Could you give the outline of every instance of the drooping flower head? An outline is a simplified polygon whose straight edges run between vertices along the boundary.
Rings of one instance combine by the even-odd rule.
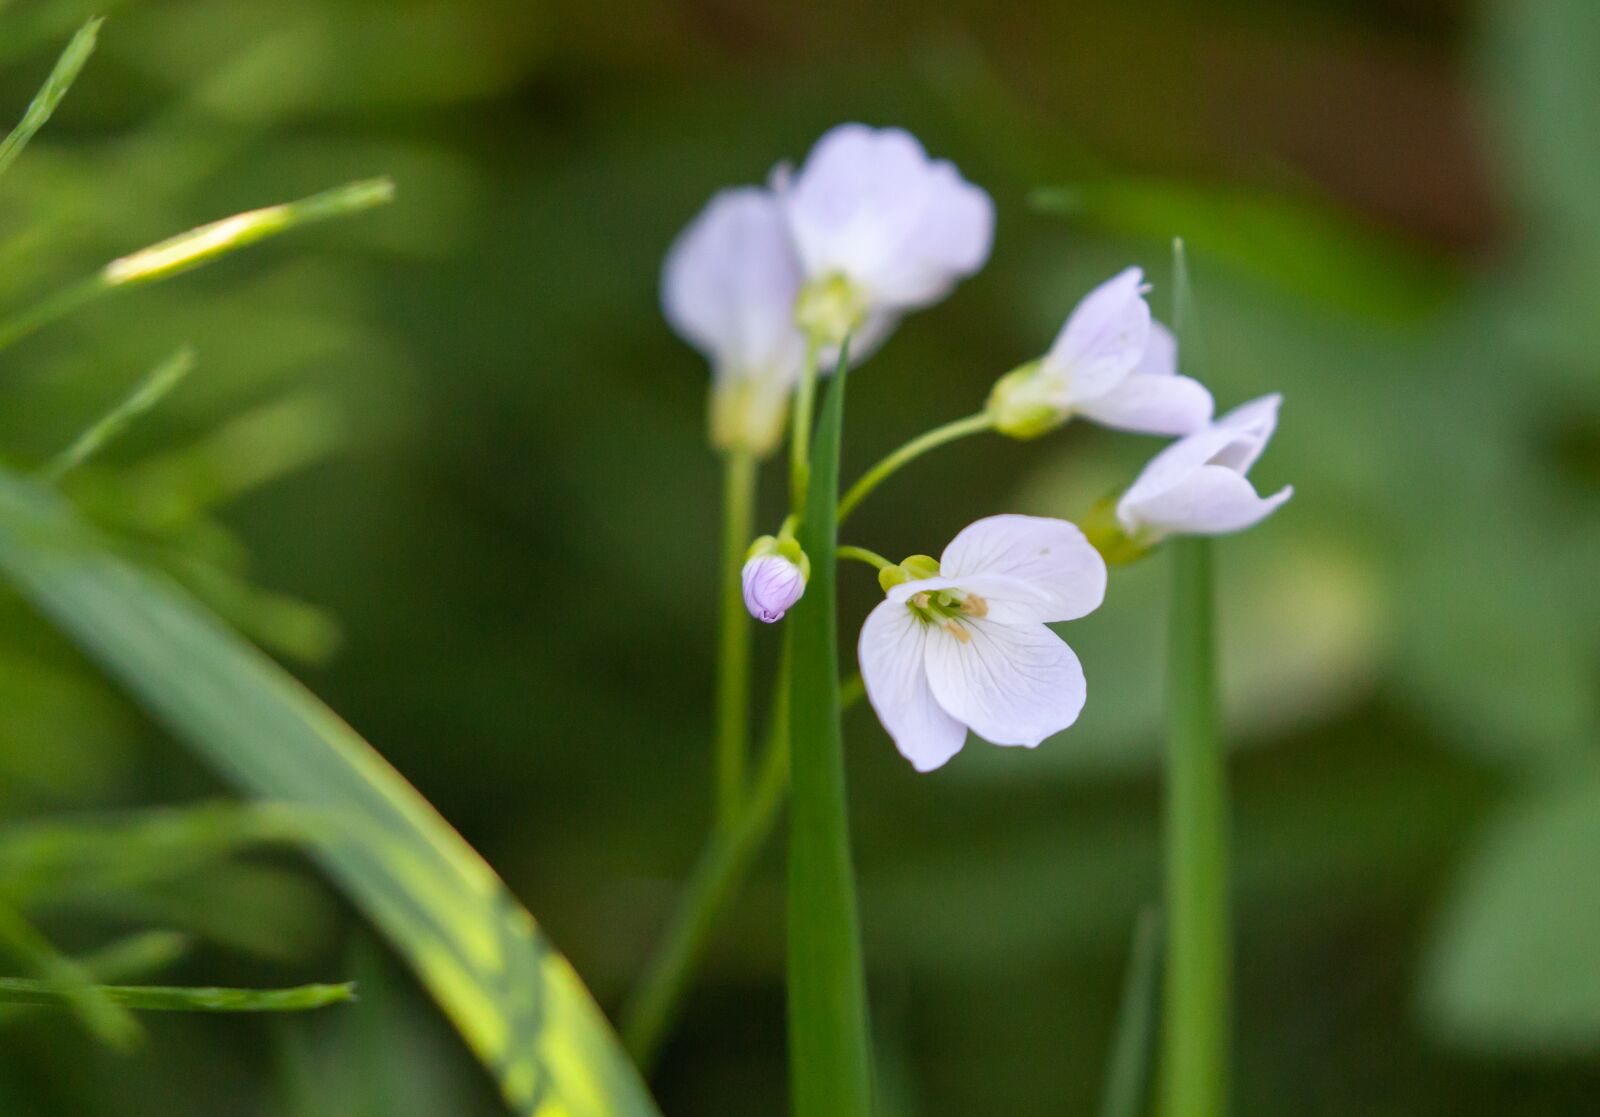
[[[1064,520],[1003,514],[980,520],[961,530],[937,561],[920,555],[886,571],[887,598],[870,613],[859,636],[858,656],[868,698],[899,751],[921,772],[940,767],[962,748],[968,729],[994,744],[1032,747],[1075,722],[1087,696],[1079,658],[1046,624],[1083,617],[1102,603],[1107,579],[1106,564],[1077,528]]]
[[[809,578],[809,560],[795,540],[764,536],[757,539],[750,548],[741,574],[743,598],[747,611],[757,620],[770,624],[779,621],[802,597]]]
[[[1241,405],[1210,424],[1167,447],[1151,460],[1117,504],[1117,519],[1129,538],[1148,545],[1170,534],[1225,534],[1245,529],[1264,519],[1293,495],[1290,485],[1267,497],[1260,497],[1246,475],[1263,451],[1275,430],[1281,397],[1275,393]]]
[[[781,169],[775,178],[805,278],[797,313],[801,326],[820,342],[835,345],[849,333],[853,353],[863,354],[883,339],[902,315],[942,300],[959,280],[976,272],[987,259],[993,238],[994,210],[988,194],[963,179],[951,162],[930,159],[919,142],[906,131],[845,123],[823,135],[793,177]]]
[[[1006,375],[997,383],[987,406],[999,431],[1017,438],[1034,438],[1079,415],[1106,426],[1141,433],[1182,436],[1202,427],[1212,418],[1213,402],[1209,391],[1196,380],[1177,374],[1177,344],[1171,332],[1151,318],[1141,268],[1128,268],[1089,293],[1072,312],[1047,355]]]
[[[802,278],[780,205],[772,192],[752,186],[720,191],[676,240],[666,259],[661,283],[664,314],[677,333],[706,356],[712,365],[711,440],[718,448],[767,455],[780,443],[789,399],[804,362],[805,342],[794,320],[794,308]]]

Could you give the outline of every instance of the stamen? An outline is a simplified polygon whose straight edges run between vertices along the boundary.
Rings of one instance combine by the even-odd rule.
[[[930,594],[925,590],[914,595],[911,599],[911,604],[918,609],[925,610],[929,608],[931,601]]]
[[[964,627],[952,620],[945,623],[942,627],[960,642],[965,644],[970,642],[971,637]]]
[[[985,599],[974,593],[968,593],[961,605],[961,611],[965,614],[977,618],[982,618],[987,616],[989,609]]]

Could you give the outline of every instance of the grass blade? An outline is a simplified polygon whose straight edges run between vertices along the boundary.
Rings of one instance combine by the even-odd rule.
[[[139,418],[154,408],[192,371],[195,362],[193,351],[186,347],[179,350],[149,373],[132,392],[103,417],[95,422],[39,471],[39,478],[49,483],[56,483],[66,474],[80,465],[121,434]]]
[[[42,933],[13,908],[0,904],[0,950],[17,958],[41,976],[42,980],[33,984],[50,991],[56,1002],[71,1007],[92,1034],[112,1048],[121,1051],[130,1050],[142,1037],[142,1031],[125,1009],[107,998],[101,987],[94,985],[85,967],[57,950]]]
[[[1158,1015],[1160,960],[1162,946],[1160,913],[1155,907],[1146,907],[1135,919],[1128,963],[1115,1034],[1108,1058],[1101,1117],[1137,1117],[1146,1112],[1149,1096],[1149,1074],[1153,1059]]]
[[[845,796],[837,643],[836,562],[839,455],[847,366],[842,354],[816,429],[801,544],[811,560],[812,575],[804,596],[789,615],[788,632],[791,651],[791,829],[788,906],[788,967],[791,1112],[797,1117],[866,1117],[871,1108],[871,1079],[865,981]]]
[[[304,225],[361,212],[393,200],[395,186],[387,177],[350,183],[301,200],[245,212],[193,229],[110,262],[99,272],[57,292],[32,307],[0,321],[0,350],[63,318],[113,290],[157,281],[196,268],[237,250]]]
[[[655,1108],[600,1012],[570,964],[545,941],[532,918],[470,846],[357,734],[276,665],[218,622],[177,586],[112,554],[95,531],[49,489],[0,470],[0,571],[202,759],[255,795],[315,809],[319,823],[311,840],[312,853],[344,892],[392,941],[496,1078],[514,1110],[529,1117],[653,1117]]]
[[[74,35],[40,90],[26,110],[21,120],[0,144],[0,175],[4,174],[33,137],[48,121],[65,96],[93,52],[103,20],[96,18],[89,21]]]
[[[111,1004],[127,1009],[147,1011],[216,1012],[292,1012],[319,1008],[354,999],[354,984],[316,984],[280,989],[252,989],[205,987],[137,986],[93,986],[97,994]],[[23,1005],[58,1005],[69,1003],[70,995],[51,983],[27,979],[0,977],[0,1004]]]

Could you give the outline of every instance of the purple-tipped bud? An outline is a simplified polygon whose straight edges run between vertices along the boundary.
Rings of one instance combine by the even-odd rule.
[[[747,609],[753,617],[765,623],[776,623],[803,595],[807,579],[802,566],[780,554],[765,554],[752,557],[746,561],[742,573],[743,597]]]

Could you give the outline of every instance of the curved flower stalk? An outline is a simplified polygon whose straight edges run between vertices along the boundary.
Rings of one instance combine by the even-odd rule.
[[[1282,396],[1272,394],[1239,406],[1221,418],[1164,449],[1145,468],[1117,504],[1117,520],[1128,537],[1146,548],[1171,534],[1216,535],[1240,531],[1262,521],[1294,494],[1290,485],[1267,497],[1260,497],[1246,475],[1265,448],[1275,429]]]
[[[805,342],[793,318],[802,276],[780,205],[773,193],[755,186],[718,192],[671,247],[663,269],[661,295],[664,313],[675,331],[710,360],[713,374],[710,437],[716,448],[766,457],[782,440],[788,403],[805,361]]]
[[[1137,433],[1183,436],[1204,426],[1213,414],[1211,393],[1198,381],[1177,373],[1177,343],[1170,330],[1153,320],[1144,296],[1148,290],[1141,268],[1131,267],[1092,290],[1072,312],[1047,354],[1000,378],[986,407],[997,431],[1018,438],[1035,438],[1080,415],[1101,425]]]
[[[1102,603],[1108,578],[1105,563],[1076,527],[1064,520],[1003,514],[976,521],[957,535],[937,561],[921,555],[880,573],[888,598],[874,609],[861,630],[858,653],[868,698],[900,752],[920,771],[936,770],[961,750],[969,728],[993,744],[1032,747],[1074,723],[1084,705],[1087,685],[1077,656],[1046,624],[1082,618]]]
[[[904,314],[943,300],[959,280],[975,273],[988,258],[993,238],[994,207],[987,193],[963,179],[951,162],[930,159],[917,139],[899,128],[875,129],[859,124],[843,124],[825,133],[793,176],[783,166],[773,175],[805,278],[795,314],[803,330],[821,346],[836,346],[848,335],[857,360],[870,354]]]

